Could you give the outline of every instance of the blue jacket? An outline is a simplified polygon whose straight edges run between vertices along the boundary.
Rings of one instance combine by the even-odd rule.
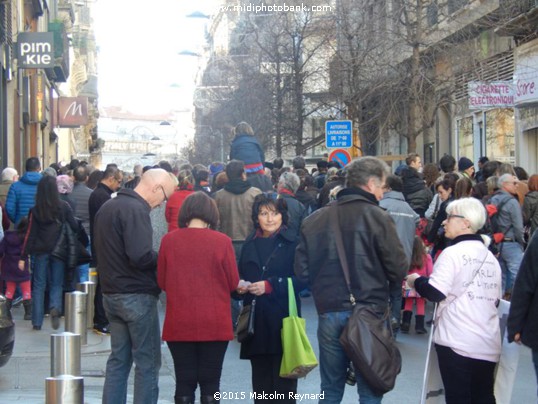
[[[245,167],[247,174],[249,173],[248,166],[257,164],[261,165],[261,169],[263,172],[263,163],[265,159],[264,153],[257,139],[253,136],[242,134],[238,134],[233,140],[231,144],[230,159],[240,160],[244,162],[246,167]]]
[[[42,178],[42,174],[38,172],[26,172],[17,182],[13,183],[9,189],[5,207],[9,218],[13,223],[17,224],[22,217],[28,216],[29,211],[35,204],[35,197],[37,190],[37,185]]]

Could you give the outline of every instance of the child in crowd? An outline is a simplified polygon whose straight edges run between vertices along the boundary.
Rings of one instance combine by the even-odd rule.
[[[402,285],[403,298],[405,303],[401,327],[402,333],[408,333],[409,331],[413,308],[413,304],[416,303],[415,330],[417,334],[426,334],[427,332],[424,326],[425,308],[425,304],[426,300],[419,295],[415,289],[407,289],[405,279]],[[428,277],[432,274],[433,265],[431,256],[427,252],[421,237],[415,235],[412,253],[410,268],[408,274],[418,273],[421,276]]]
[[[0,243],[0,257],[2,258],[1,273],[1,278],[6,284],[6,291],[5,295],[7,299],[8,313],[11,318],[11,311],[10,311],[14,293],[17,285],[19,285],[22,292],[24,311],[25,309],[24,320],[31,320],[32,307],[30,274],[27,261],[25,264],[25,268],[21,271],[18,267],[28,223],[27,219],[23,217],[20,221],[15,230],[10,230],[5,233],[4,237]]]

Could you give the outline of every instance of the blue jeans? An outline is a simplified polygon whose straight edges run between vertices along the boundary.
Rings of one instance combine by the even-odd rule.
[[[80,265],[76,267],[76,281],[77,283],[81,283],[89,281],[89,273],[90,263],[86,264]],[[91,242],[86,248],[87,252],[91,254]]]
[[[339,338],[351,314],[351,310],[342,312],[332,312],[319,315],[318,329],[317,333],[318,337],[320,361],[321,391],[324,395],[324,400],[320,400],[320,403],[339,404],[341,401],[344,393],[347,370],[350,361],[344,351],[339,341]],[[376,404],[381,403],[383,395],[376,395],[370,388],[358,370],[355,369],[357,388],[361,404]]]
[[[48,285],[49,295],[49,309],[56,308],[61,314],[62,310],[62,301],[65,265],[62,261],[53,257],[49,254],[39,254],[33,256],[34,266],[32,292],[32,325],[37,326],[42,326],[45,308],[45,293]]]
[[[511,291],[523,257],[523,250],[520,244],[516,242],[503,242],[500,246],[500,254],[499,259],[503,272],[503,288],[505,292],[511,293]]]
[[[161,365],[161,345],[159,319],[157,307],[158,297],[147,294],[103,294],[103,304],[108,318],[111,337],[111,353],[106,364],[106,375],[103,393],[103,404],[117,404],[126,403],[128,380],[133,360],[135,364],[134,397],[133,404],[148,404],[157,403],[159,394],[158,383],[159,372]]]

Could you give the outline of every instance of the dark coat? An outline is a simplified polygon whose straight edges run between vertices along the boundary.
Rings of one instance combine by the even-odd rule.
[[[282,319],[288,316],[288,287],[287,278],[291,277],[294,281],[294,287],[296,294],[305,286],[296,282],[293,271],[293,263],[296,245],[296,236],[291,230],[284,230],[274,237],[268,238],[254,237],[254,233],[248,237],[243,246],[239,262],[240,278],[253,283],[263,279],[268,281],[273,289],[271,293],[256,297],[255,322],[255,334],[252,339],[241,344],[240,359],[249,359],[257,355],[282,355],[281,337]],[[244,304],[249,305],[255,296],[247,293],[244,297]],[[296,295],[297,305],[300,313],[300,300]],[[263,272],[262,267],[266,264],[267,271]],[[272,258],[266,263],[273,252]]]
[[[522,342],[534,350],[538,350],[538,232],[535,232],[526,250],[517,276],[515,281],[511,298],[511,304],[507,323],[508,331],[508,341],[512,342],[516,333],[520,333]]]
[[[230,160],[234,159],[242,161],[247,165],[258,163],[264,164],[265,158],[264,153],[257,139],[253,136],[245,134],[237,134],[232,141],[230,152]]]
[[[56,220],[50,221],[44,221],[35,213],[35,207],[30,210],[26,243],[23,249],[23,258],[29,255],[44,254],[50,254],[56,247],[64,221],[68,223],[73,232],[78,233],[79,225],[75,218],[71,209],[67,202],[60,201],[61,207],[60,217]]]
[[[95,247],[94,226],[95,217],[98,211],[104,203],[111,199],[111,195],[115,192],[103,183],[99,183],[95,189],[90,195],[88,200],[89,222],[90,233],[91,249],[93,251],[95,251]],[[93,260],[91,266],[97,266],[97,254],[93,254],[92,258]]]
[[[405,199],[414,211],[422,217],[424,217],[425,212],[428,208],[430,203],[433,198],[433,195],[430,189],[426,186],[424,181],[417,170],[411,167],[407,167],[406,169],[402,170],[403,192]]]
[[[24,271],[19,270],[18,263],[21,258],[21,254],[24,240],[19,235],[17,231],[7,231],[4,236],[4,237],[0,243],[1,271],[1,278],[3,281],[18,282],[16,283],[27,281],[30,279],[30,274],[28,268],[28,264],[27,260]]]
[[[309,281],[318,313],[347,311],[352,309],[348,290],[337,252],[334,231],[331,224],[333,220],[333,204],[337,203],[338,215],[338,225],[341,230],[349,267],[353,294],[359,303],[377,305],[381,310],[387,306],[389,294],[388,280],[400,284],[407,272],[407,258],[397,234],[396,227],[389,213],[379,207],[373,195],[360,189],[348,188],[339,192],[337,201],[314,212],[303,221],[295,257],[295,272],[299,280]]]
[[[123,189],[118,192],[117,197],[106,202],[99,210],[95,218],[94,233],[94,251],[98,257],[99,267],[99,277],[103,294],[131,293],[150,294],[156,296],[161,292],[156,279],[157,263],[157,254],[153,249],[150,215],[151,207],[141,196],[131,189]]]
[[[277,197],[285,200],[288,212],[289,218],[288,226],[290,230],[294,231],[296,236],[298,236],[301,224],[304,219],[308,214],[308,213],[304,205],[294,196],[284,193],[282,193]]]

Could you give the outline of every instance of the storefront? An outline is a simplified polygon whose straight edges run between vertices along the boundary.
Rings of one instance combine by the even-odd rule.
[[[538,166],[537,162],[538,150],[538,38],[517,48],[515,52],[515,71],[514,75],[515,97],[514,101],[515,107],[516,120],[517,148],[518,154],[517,164],[521,166],[527,170],[529,174],[538,173]]]

